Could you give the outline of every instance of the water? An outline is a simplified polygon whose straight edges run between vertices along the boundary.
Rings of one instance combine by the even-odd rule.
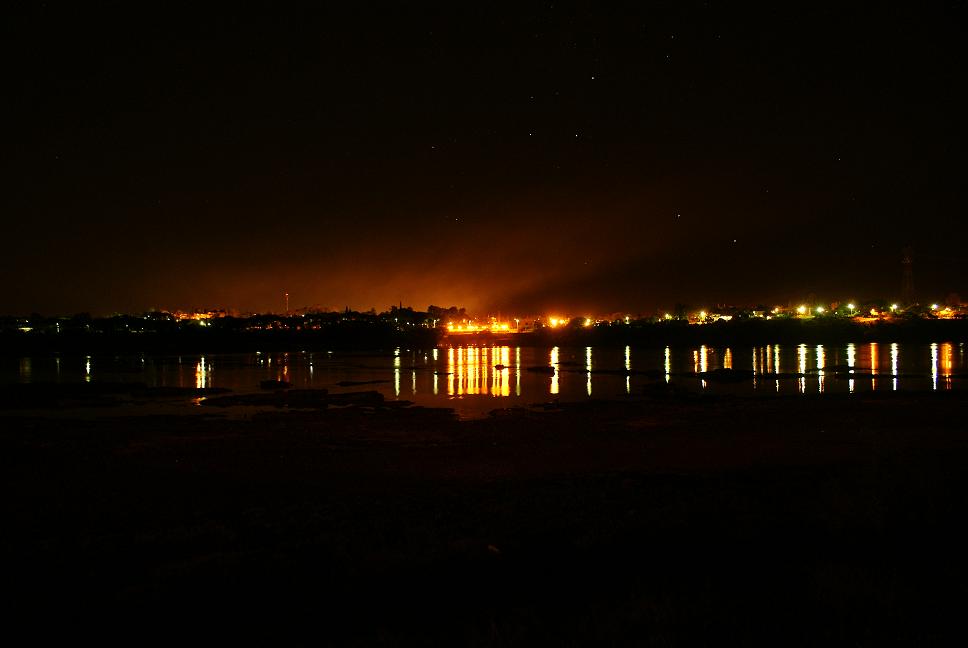
[[[876,390],[949,390],[964,387],[965,343],[942,342],[922,345],[878,343],[835,345],[769,345],[753,347],[639,348],[464,346],[420,350],[400,348],[387,353],[305,352],[167,356],[131,355],[3,358],[0,368],[0,382],[143,382],[150,386],[226,387],[238,392],[256,392],[260,381],[268,379],[284,380],[299,388],[326,388],[332,391],[379,390],[387,399],[408,400],[420,405],[453,408],[462,417],[480,416],[498,407],[522,406],[551,400],[576,401],[591,398],[614,398],[637,394],[656,383],[669,382],[685,388],[718,392],[765,394],[855,393]],[[753,370],[754,380],[728,385],[702,380],[699,373],[722,368]],[[341,381],[380,381],[369,384],[340,387]],[[551,373],[528,371],[528,367],[552,367]]]

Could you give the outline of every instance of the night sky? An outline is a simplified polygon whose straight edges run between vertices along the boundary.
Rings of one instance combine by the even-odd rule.
[[[966,3],[909,3],[906,10],[775,3],[774,9],[737,9],[732,3],[538,4],[449,3],[449,7],[355,3],[309,12],[276,3],[243,11],[158,3],[57,7],[24,2],[7,9],[0,25],[4,61],[3,230],[1,313],[139,312],[151,308],[221,307],[246,311],[282,310],[287,290],[293,306],[387,308],[391,303],[461,305],[480,312],[649,312],[678,303],[697,305],[888,298],[900,294],[902,246],[914,248],[916,293],[925,301],[968,290],[966,27]]]

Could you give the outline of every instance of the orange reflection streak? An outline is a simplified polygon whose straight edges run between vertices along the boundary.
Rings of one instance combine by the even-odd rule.
[[[733,364],[732,353],[730,348],[726,348],[724,353],[723,362],[723,367],[727,369],[733,369]]]
[[[466,373],[468,381],[465,389],[465,393],[471,395],[480,393],[480,348],[467,348],[467,358]]]
[[[872,390],[876,390],[876,375],[878,372],[878,346],[876,342],[872,342],[870,345],[870,364],[872,377],[871,380]]]
[[[460,347],[457,351],[457,364],[452,374],[455,378],[456,382],[456,395],[463,395],[464,386],[465,382],[464,377],[465,349]]]
[[[488,349],[478,348],[476,356],[479,377],[478,381],[479,389],[479,393],[485,394],[489,393],[488,369],[490,362]]]
[[[203,355],[196,365],[195,372],[195,385],[197,389],[207,388],[209,385],[209,374],[210,368],[206,364],[206,359]]]
[[[941,373],[945,380],[945,389],[951,389],[951,380],[953,364],[953,343],[943,343],[941,346],[941,352],[940,361]]]
[[[550,355],[550,359],[549,363],[555,370],[552,375],[550,389],[550,393],[554,395],[559,394],[559,371],[558,367],[559,357],[559,349],[557,346],[552,348]]]
[[[510,361],[509,358],[510,351],[509,347],[493,347],[490,351],[492,364],[491,375],[491,394],[495,396],[510,396],[510,386],[509,381],[510,373],[508,365]],[[501,369],[497,369],[497,365],[502,365]]]
[[[699,370],[702,372],[708,372],[708,350],[705,345],[701,345],[700,349],[699,362]],[[704,378],[701,382],[701,385],[704,390],[707,386],[707,382]]]
[[[485,348],[477,347],[461,347],[449,349],[447,361],[448,380],[447,393],[452,396],[475,395],[510,396],[511,387],[510,382],[511,371],[510,362],[510,346]],[[517,354],[518,367],[520,365],[520,350]]]

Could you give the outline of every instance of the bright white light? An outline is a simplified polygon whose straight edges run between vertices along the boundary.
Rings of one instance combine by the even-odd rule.
[[[932,310],[938,310],[939,307],[938,304],[932,304],[931,307]]]
[[[797,312],[800,314],[805,314],[807,309],[806,310],[806,306],[802,305],[801,305],[797,308]]]
[[[826,310],[822,307],[817,307],[816,310],[817,313],[822,313]]]
[[[897,305],[896,303],[891,305],[891,309],[892,311],[896,311],[898,308],[898,303]]]
[[[855,308],[855,304],[851,303],[848,303],[847,306],[849,310],[854,310]]]

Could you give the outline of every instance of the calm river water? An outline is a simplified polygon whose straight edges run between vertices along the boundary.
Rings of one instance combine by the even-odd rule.
[[[591,398],[614,398],[637,393],[666,381],[687,389],[750,394],[800,394],[865,392],[872,390],[944,390],[964,388],[965,344],[941,342],[921,345],[873,343],[837,345],[770,345],[754,347],[640,348],[461,346],[422,350],[401,348],[384,353],[304,352],[169,356],[127,355],[4,358],[0,367],[1,382],[144,382],[150,386],[225,387],[240,392],[256,391],[261,380],[279,378],[299,388],[326,388],[332,391],[379,390],[389,399],[409,400],[421,405],[452,408],[463,417],[479,416],[493,409],[553,400],[574,401]],[[754,380],[727,385],[701,379],[700,373],[721,368],[753,370]],[[371,384],[339,386],[338,382],[367,382]],[[528,371],[533,367],[551,368],[543,371]]]

